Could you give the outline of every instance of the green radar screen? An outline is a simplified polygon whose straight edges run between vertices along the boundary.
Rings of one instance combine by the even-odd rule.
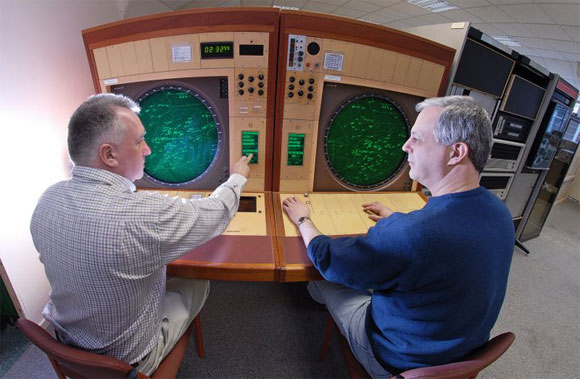
[[[328,166],[336,179],[348,187],[370,190],[378,188],[389,182],[401,170],[407,155],[402,151],[402,147],[408,138],[408,118],[400,106],[385,96],[377,94],[366,94],[354,97],[343,103],[330,119],[325,132],[325,156]]]
[[[147,92],[138,101],[141,108],[140,117],[146,131],[146,141],[151,150],[151,154],[145,158],[145,174],[156,181],[166,184],[186,184],[195,180],[204,174],[216,159],[221,146],[221,130],[215,113],[209,103],[196,92],[181,86],[162,86]]]

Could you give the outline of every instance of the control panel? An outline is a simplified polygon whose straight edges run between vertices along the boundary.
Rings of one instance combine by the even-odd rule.
[[[287,70],[302,71],[304,70],[305,49],[306,41],[306,36],[302,35],[298,35],[290,34],[289,39],[287,55]]]
[[[148,184],[137,184],[143,188],[164,188],[199,189],[212,188],[227,179],[230,169],[242,154],[254,154],[251,163],[252,172],[245,190],[254,191],[265,191],[267,171],[266,142],[271,138],[267,123],[268,106],[274,102],[273,91],[267,86],[275,81],[268,76],[276,71],[269,69],[270,33],[266,32],[217,32],[172,35],[141,40],[101,47],[93,50],[101,91],[122,93],[139,101],[149,101],[155,114],[162,107],[168,116],[164,116],[165,123],[173,122],[167,129],[167,134],[159,138],[160,144],[146,162],[145,173],[159,174],[163,178]],[[204,127],[203,131],[185,133],[189,139],[178,139],[176,132],[182,124],[186,127]],[[202,162],[201,168],[185,175],[194,165],[184,158],[174,159],[174,156],[184,155],[193,162]],[[152,119],[149,125],[145,125],[149,135],[154,135],[154,130],[160,123]],[[200,154],[207,154],[204,159],[200,159]],[[147,109],[146,104],[142,104],[142,108]]]
[[[502,200],[505,200],[509,191],[514,178],[514,173],[507,173],[485,172],[480,173],[480,185],[484,187],[494,194]]]
[[[237,68],[234,73],[234,105],[235,107],[234,114],[240,117],[253,116],[266,117],[267,90],[268,80],[267,81],[268,70],[261,68]]]
[[[242,97],[245,95],[249,97],[258,95],[257,96],[256,100],[264,97],[266,93],[266,76],[264,73],[265,70],[247,70],[244,74],[244,70],[240,70],[237,74],[235,80],[237,81],[236,88],[238,96]]]
[[[443,76],[443,66],[401,53],[347,41],[288,33],[285,46],[286,54],[283,86],[278,82],[278,90],[283,92],[283,120],[281,124],[279,186],[280,191],[295,191],[306,192],[315,191],[374,190],[406,191],[412,189],[412,182],[409,178],[405,155],[401,149],[414,119],[414,105],[425,97],[436,96]],[[366,180],[362,186],[347,186],[341,175],[332,170],[333,164],[341,161],[343,156],[349,156],[343,163],[350,167],[347,171],[376,179]],[[370,161],[383,162],[387,154],[390,158],[388,164],[377,165],[383,170],[391,164],[393,169],[378,175],[360,171],[371,171]],[[376,142],[379,131],[384,141]],[[336,141],[343,143],[339,149]]]
[[[312,72],[288,72],[286,80],[286,96],[290,101],[292,103],[307,103],[315,98],[317,81]]]

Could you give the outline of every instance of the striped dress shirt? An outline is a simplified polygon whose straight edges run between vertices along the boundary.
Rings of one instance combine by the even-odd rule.
[[[53,324],[61,340],[68,344],[133,363],[138,362],[150,352],[157,340],[161,322],[161,311],[165,289],[167,264],[185,253],[219,235],[223,232],[237,211],[240,196],[247,181],[242,175],[234,174],[207,198],[190,200],[150,192],[135,192],[135,185],[125,178],[104,170],[80,166],[72,169],[72,178],[52,186],[42,195],[32,217],[31,234],[51,287],[50,299],[43,312],[44,317]]]

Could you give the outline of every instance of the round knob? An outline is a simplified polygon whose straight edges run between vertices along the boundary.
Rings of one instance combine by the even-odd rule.
[[[303,96],[303,94],[304,94],[302,90],[300,90],[297,92],[299,96]]]
[[[307,96],[308,99],[312,99],[313,98],[313,94],[312,93],[308,93]]]
[[[313,86],[309,86],[308,89],[308,91],[312,92],[314,89],[314,87]]]
[[[312,42],[308,44],[307,50],[309,54],[314,56],[318,54],[320,50],[320,47],[318,43],[316,42]]]
[[[310,84],[314,84],[315,80],[314,78],[310,78],[309,81]]]
[[[249,76],[248,79],[249,82],[253,82],[254,81],[254,77],[253,76]]]
[[[294,94],[293,92],[289,92],[288,95],[289,98],[291,98],[295,95]]]
[[[299,82],[300,85],[304,85],[305,83],[305,82],[302,78]]]
[[[299,56],[303,56],[304,54],[304,52],[303,51],[299,51],[298,54]]]
[[[264,87],[264,83],[263,82],[259,82],[258,85],[259,88],[263,88]]]
[[[238,76],[239,81],[240,80],[243,80],[244,78],[244,76],[241,72]]]
[[[289,79],[289,80],[291,83],[295,81],[296,80],[294,76],[291,76]]]
[[[261,88],[259,91],[258,89],[258,95],[261,96],[265,93],[264,92]]]
[[[258,76],[259,81],[260,80],[263,80],[264,79],[264,75],[260,73]]]
[[[302,62],[303,61],[303,57],[301,56],[298,57],[298,62]]]
[[[295,86],[292,84],[291,83],[288,87],[289,90],[294,90]]]
[[[253,93],[254,92],[254,88],[253,87],[249,87],[248,90],[249,93]]]
[[[239,83],[238,81],[238,86],[239,88],[243,88],[244,87],[244,83],[240,81]]]
[[[241,90],[238,90],[239,95],[243,95],[244,94],[244,90],[240,89]]]

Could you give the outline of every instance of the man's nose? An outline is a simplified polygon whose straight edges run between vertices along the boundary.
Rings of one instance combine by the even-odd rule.
[[[147,143],[145,141],[145,144],[143,153],[146,157],[147,156],[151,154],[151,150]]]

